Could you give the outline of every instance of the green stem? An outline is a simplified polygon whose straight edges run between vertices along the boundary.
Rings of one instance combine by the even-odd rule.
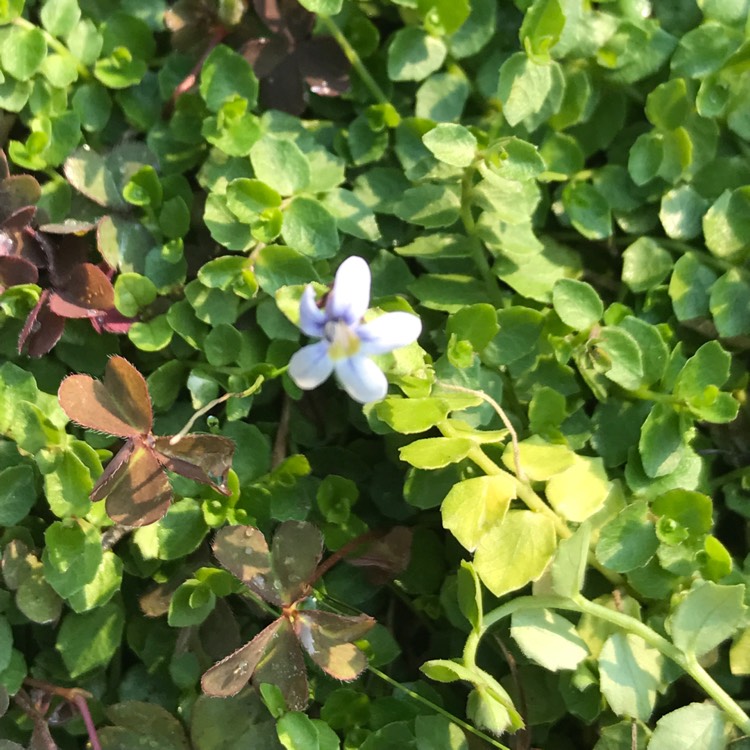
[[[678,405],[682,405],[682,401],[671,394],[657,392],[647,388],[643,387],[636,390],[630,391],[626,391],[629,397],[636,399],[652,401],[659,403],[664,403],[676,406]]]
[[[368,670],[395,688],[403,692],[416,701],[428,707],[471,734],[475,735],[499,750],[509,750],[509,748],[485,733],[453,715],[449,712],[424,697],[418,693],[409,689],[383,672],[370,665]]]
[[[750,474],[750,467],[744,466],[728,472],[712,480],[710,484],[713,489],[717,489],[728,483],[737,479],[741,479]]]
[[[22,17],[19,17],[13,20],[13,24],[22,28],[29,30],[35,29],[41,31],[45,38],[47,45],[60,55],[70,58],[75,62],[79,77],[83,80],[91,80],[91,74],[87,67],[85,67],[65,45],[45,30],[39,27]]]
[[[730,720],[745,734],[750,734],[750,718],[735,701],[710,675],[698,662],[696,658],[685,654],[672,643],[644,623],[631,616],[590,601],[579,594],[574,600],[556,596],[520,597],[505,604],[486,614],[480,631],[474,631],[467,640],[464,652],[464,663],[468,666],[474,666],[480,639],[492,626],[517,611],[539,609],[558,609],[585,613],[614,625],[629,633],[639,637],[682,668],[724,712]]]
[[[389,99],[364,65],[358,53],[349,42],[337,25],[328,15],[320,14],[317,16],[321,23],[338,44],[349,61],[365,85],[369,90],[377,102],[381,104],[390,104]]]
[[[472,211],[472,196],[475,165],[473,164],[465,169],[461,183],[460,210],[460,217],[466,232],[471,240],[472,256],[476,266],[484,282],[489,299],[496,308],[501,308],[504,302],[502,294],[497,284],[497,280],[492,271],[487,259],[482,243],[476,235],[476,224]]]

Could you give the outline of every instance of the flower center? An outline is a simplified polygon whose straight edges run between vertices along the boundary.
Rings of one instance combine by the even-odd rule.
[[[339,320],[334,320],[325,324],[324,334],[326,339],[330,344],[328,355],[333,361],[349,358],[356,354],[360,348],[361,344],[360,340],[353,329],[344,322]]]

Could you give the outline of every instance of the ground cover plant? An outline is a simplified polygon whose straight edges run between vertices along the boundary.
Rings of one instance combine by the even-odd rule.
[[[750,447],[747,362],[750,349],[750,3],[736,0],[0,0],[0,750],[307,750],[472,749],[714,750],[750,748],[750,618],[748,614]]]

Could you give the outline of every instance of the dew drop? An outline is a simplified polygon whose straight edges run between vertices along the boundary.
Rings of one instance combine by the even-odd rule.
[[[234,669],[233,674],[236,675],[241,676],[245,675],[248,671],[249,666],[247,662],[242,662]]]

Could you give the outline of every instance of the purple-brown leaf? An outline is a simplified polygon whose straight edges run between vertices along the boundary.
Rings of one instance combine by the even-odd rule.
[[[220,661],[205,672],[201,680],[201,686],[204,693],[211,696],[220,697],[229,697],[237,694],[249,681],[278,631],[285,624],[283,618],[279,618],[269,625],[254,637],[251,641]]]
[[[163,463],[166,468],[189,479],[209,485],[222,494],[229,495],[230,491],[225,487],[235,448],[235,444],[231,439],[217,435],[196,433],[184,436],[172,446],[170,437],[155,437],[154,447],[163,459]]]
[[[355,617],[345,617],[333,613],[317,610],[296,611],[294,618],[294,630],[304,649],[316,663],[327,673],[339,680],[350,681],[356,678],[367,666],[367,659],[364,653],[350,642],[361,638],[375,625],[375,620],[366,615]]]
[[[284,696],[288,708],[292,711],[304,711],[309,701],[309,693],[306,668],[300,645],[287,618],[280,618],[280,625],[266,650],[266,656],[256,668],[253,678],[254,684],[270,683],[278,687]]]
[[[323,547],[323,536],[316,526],[306,522],[286,521],[277,528],[271,546],[271,566],[283,604],[291,604],[304,595],[306,586],[310,583],[322,555]]]
[[[222,528],[216,535],[213,545],[213,551],[220,564],[247,585],[253,593],[270,603],[280,606],[284,604],[275,585],[275,579],[271,571],[270,553],[265,539],[261,531],[251,526],[231,526]]]
[[[152,426],[152,409],[146,381],[134,366],[120,356],[112,356],[107,364],[102,382],[87,375],[71,375],[63,380],[58,391],[58,398],[61,406],[70,419],[87,428],[126,438],[150,433]]]
[[[49,291],[44,291],[37,304],[30,312],[19,336],[18,347],[19,354],[26,350],[28,356],[37,358],[49,352],[60,339],[64,330],[65,320],[50,310],[48,303]]]
[[[126,526],[137,527],[151,524],[163,517],[167,511],[173,496],[171,486],[161,464],[152,450],[142,443],[136,442],[132,453],[122,469],[116,469],[106,487],[106,510],[109,517],[115,522]]]

